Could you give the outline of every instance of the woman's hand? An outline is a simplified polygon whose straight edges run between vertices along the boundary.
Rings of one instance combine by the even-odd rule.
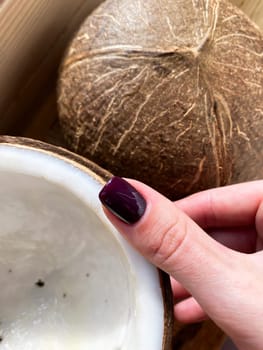
[[[204,191],[173,203],[149,187],[139,182],[132,180],[127,181],[115,176],[104,188],[100,194],[100,198],[105,207],[106,215],[115,226],[137,250],[156,266],[170,274],[175,300],[181,300],[174,305],[174,312],[177,319],[184,322],[195,322],[210,316],[233,340],[240,350],[263,350],[263,254],[261,250],[263,246],[263,181],[256,181]]]

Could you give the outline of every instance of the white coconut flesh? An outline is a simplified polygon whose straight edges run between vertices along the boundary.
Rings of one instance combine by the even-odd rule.
[[[2,144],[0,148],[0,326],[0,349],[53,350],[61,349],[88,350],[160,350],[162,346],[164,317],[162,294],[157,270],[149,264],[127,244],[107,221],[101,208],[98,198],[98,193],[102,186],[98,179],[83,168],[74,166],[72,162],[61,159],[39,150]]]

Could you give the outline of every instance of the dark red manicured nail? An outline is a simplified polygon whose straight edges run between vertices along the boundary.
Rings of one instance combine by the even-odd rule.
[[[113,177],[103,188],[99,194],[99,198],[103,205],[124,222],[129,224],[133,224],[137,222],[143,215],[145,211],[146,207],[146,201],[138,191],[125,180],[119,177]]]

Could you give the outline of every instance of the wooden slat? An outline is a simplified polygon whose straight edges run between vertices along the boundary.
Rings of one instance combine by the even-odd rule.
[[[232,3],[242,9],[263,31],[263,0],[231,0]]]
[[[0,20],[0,133],[11,133],[17,127],[17,123],[24,124],[29,122],[32,116],[32,112],[41,104],[45,97],[45,94],[49,95],[50,80],[55,84],[57,71],[66,47],[73,33],[78,27],[82,21],[90,12],[93,8],[99,4],[102,0],[27,0],[6,0],[1,5]]]

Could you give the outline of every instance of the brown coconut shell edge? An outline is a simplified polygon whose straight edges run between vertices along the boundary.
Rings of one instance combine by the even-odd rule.
[[[36,150],[60,159],[87,173],[103,185],[112,178],[112,174],[99,166],[95,163],[63,148],[40,141],[22,137],[4,136],[0,136],[0,144],[6,144],[10,146],[15,147]],[[162,291],[164,310],[164,329],[162,350],[171,350],[172,348],[174,326],[173,305],[173,299],[171,285],[169,276],[162,270],[158,269],[160,284]]]

